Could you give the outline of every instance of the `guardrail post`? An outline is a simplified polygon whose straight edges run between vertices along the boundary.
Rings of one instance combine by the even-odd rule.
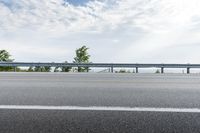
[[[187,70],[187,74],[190,74],[190,68],[188,66]]]
[[[111,67],[111,73],[115,72],[114,71],[114,69],[112,65]]]
[[[17,70],[17,67],[15,65],[14,67],[14,72],[18,71]]]
[[[139,73],[138,67],[136,67],[136,73]]]
[[[161,73],[164,73],[164,67],[161,67]]]

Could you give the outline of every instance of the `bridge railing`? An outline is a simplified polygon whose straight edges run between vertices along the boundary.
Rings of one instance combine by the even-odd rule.
[[[7,66],[16,68],[17,67],[31,67],[38,66],[43,67],[47,66],[52,67],[84,67],[101,68],[110,68],[112,73],[113,71],[114,73],[114,68],[135,68],[137,73],[139,72],[139,68],[159,68],[161,69],[161,73],[164,73],[164,69],[167,68],[185,68],[187,71],[187,73],[190,73],[190,69],[193,68],[200,68],[200,64],[150,64],[130,63],[50,63],[32,62],[0,62],[0,66]]]

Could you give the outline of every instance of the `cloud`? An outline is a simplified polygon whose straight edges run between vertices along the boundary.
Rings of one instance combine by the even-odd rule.
[[[62,0],[0,0],[0,48],[8,49],[12,53],[16,60],[23,61],[33,60],[38,61],[51,61],[72,60],[75,49],[83,44],[87,45],[91,48],[92,60],[95,62],[171,62],[180,61],[180,57],[185,58],[181,61],[198,62],[196,58],[198,54],[198,50],[195,49],[200,40],[200,35],[199,31],[200,27],[200,0],[124,0],[94,0],[86,2],[84,5],[78,5]],[[174,58],[167,58],[174,54]],[[189,54],[194,55],[189,58]],[[194,54],[190,54],[192,50]]]
[[[115,29],[121,26],[126,25],[126,27],[140,28],[146,31],[167,30],[167,28],[175,28],[183,26],[186,26],[198,23],[198,17],[200,14],[200,10],[198,7],[200,6],[200,2],[197,0],[187,1],[189,0],[167,0],[169,1],[161,0],[101,0],[97,0],[88,2],[85,6],[75,6],[63,0],[21,0],[17,1],[13,0],[0,0],[0,4],[1,10],[0,15],[4,18],[0,20],[1,28],[7,29],[12,28],[24,28],[40,30],[56,30],[61,29],[64,31],[76,31],[74,32],[83,31],[99,31],[97,30],[103,31],[109,28],[109,30]],[[190,21],[195,21],[194,23]]]

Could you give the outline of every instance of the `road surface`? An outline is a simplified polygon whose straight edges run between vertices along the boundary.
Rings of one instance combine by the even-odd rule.
[[[0,73],[0,132],[5,133],[48,133],[108,133],[162,133],[200,133],[200,75],[196,74],[192,74],[188,75],[184,74],[94,74],[89,74],[51,73]]]

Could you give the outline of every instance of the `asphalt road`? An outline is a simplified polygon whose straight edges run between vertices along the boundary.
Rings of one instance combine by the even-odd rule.
[[[0,73],[0,106],[7,106],[11,105],[20,106],[33,106],[37,105],[44,106],[65,106],[88,107],[126,107],[133,108],[137,107],[154,108],[184,108],[188,109],[195,108],[200,109],[200,75],[196,74],[192,74],[188,75],[184,74],[74,74],[52,73]],[[6,109],[0,108],[0,132],[5,133],[74,133],[162,133],[200,133],[200,113],[190,112],[170,112],[132,111],[116,111],[94,110],[50,110]]]

